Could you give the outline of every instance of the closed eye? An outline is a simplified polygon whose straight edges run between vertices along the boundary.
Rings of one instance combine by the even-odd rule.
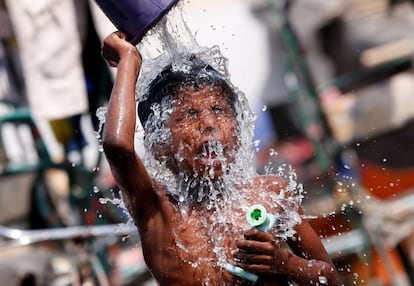
[[[198,113],[199,113],[196,109],[190,108],[185,109],[179,110],[181,111],[177,113],[175,119],[176,122],[181,122],[185,120],[194,119],[198,118]]]
[[[231,115],[231,110],[228,108],[224,106],[220,105],[215,105],[212,110],[213,110],[213,113],[217,116],[227,116]]]
[[[219,114],[223,113],[223,107],[219,105],[215,105],[213,108],[214,115],[215,114]]]
[[[197,118],[199,113],[198,110],[191,108],[187,110],[185,115],[186,119],[188,119]]]

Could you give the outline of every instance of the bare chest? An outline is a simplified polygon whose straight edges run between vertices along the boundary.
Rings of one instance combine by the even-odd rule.
[[[183,258],[191,256],[196,264],[198,260],[201,264],[205,260],[220,265],[232,258],[231,252],[236,249],[236,241],[242,237],[243,233],[249,226],[246,220],[242,209],[223,212],[214,212],[201,214],[195,213],[183,218],[179,224],[175,224],[173,231],[174,238],[179,252]]]
[[[246,218],[246,212],[252,204],[261,204],[271,213],[281,212],[280,205],[263,191],[260,196],[252,196],[251,189],[246,194],[217,208],[210,209],[197,207],[184,212],[167,199],[161,208],[162,219],[152,224],[143,240],[146,251],[146,261],[161,285],[251,285],[244,281],[234,276],[225,270],[224,266],[228,263],[234,264],[233,254],[236,249],[236,244],[239,239],[243,239],[243,233],[251,227]]]
[[[163,285],[243,285],[244,282],[233,276],[224,269],[225,263],[232,263],[233,259],[232,253],[236,248],[236,241],[242,237],[242,233],[248,226],[243,216],[243,209],[238,210],[233,210],[233,214],[232,218],[227,218],[225,213],[203,213],[193,212],[183,216],[178,214],[175,218],[171,220],[169,225],[164,226],[163,232],[146,239],[148,243],[144,246],[147,250],[147,260],[156,277],[159,274],[158,280],[167,280]]]

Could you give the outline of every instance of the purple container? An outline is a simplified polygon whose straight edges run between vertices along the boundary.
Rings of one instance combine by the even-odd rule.
[[[135,45],[140,42],[145,33],[150,29],[170,10],[172,6],[178,2],[178,0],[95,0],[98,5],[107,17],[108,17],[118,30],[126,34],[129,42]]]

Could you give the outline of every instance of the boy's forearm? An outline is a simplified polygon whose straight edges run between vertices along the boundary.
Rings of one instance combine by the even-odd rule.
[[[116,76],[107,112],[107,117],[105,125],[104,138],[104,148],[113,146],[120,147],[126,150],[133,151],[134,145],[134,139],[136,119],[135,90],[136,81],[138,76],[141,63],[141,60],[137,54],[131,51],[123,56],[120,60],[118,66],[117,76]]]
[[[321,260],[308,260],[295,255],[290,252],[288,261],[285,268],[287,276],[291,279],[296,282],[300,285],[316,285],[320,284],[327,285],[333,285],[331,286],[339,285],[338,277],[336,273],[336,269],[329,263]]]

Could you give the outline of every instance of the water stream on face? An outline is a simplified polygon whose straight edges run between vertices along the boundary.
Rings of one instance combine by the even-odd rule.
[[[162,184],[176,201],[183,219],[193,219],[195,210],[197,213],[199,233],[213,248],[214,257],[199,257],[195,260],[184,261],[196,268],[204,263],[222,266],[229,262],[230,254],[227,243],[230,238],[235,239],[235,235],[251,227],[244,218],[247,210],[253,203],[264,202],[278,211],[279,219],[272,232],[277,238],[286,239],[295,235],[294,226],[301,222],[298,210],[302,200],[302,185],[297,183],[295,171],[288,166],[280,166],[272,173],[286,181],[286,185],[278,192],[262,192],[252,187],[251,182],[257,176],[255,160],[255,148],[252,142],[255,116],[251,111],[245,95],[230,82],[230,75],[227,69],[227,59],[222,55],[218,46],[210,47],[200,47],[182,17],[182,3],[178,3],[144,38],[138,47],[144,58],[136,89],[138,101],[146,98],[141,95],[146,94],[151,83],[166,66],[171,65],[174,70],[187,72],[192,64],[188,60],[191,53],[218,71],[237,95],[234,107],[238,128],[238,148],[232,154],[233,160],[229,161],[224,151],[225,147],[219,142],[212,142],[203,146],[202,156],[208,157],[208,154],[214,154],[214,160],[219,160],[224,171],[220,178],[215,179],[211,169],[206,168],[201,174],[198,169],[191,173],[182,172],[176,173],[169,166],[169,158],[164,156],[155,156],[151,150],[156,150],[158,146],[170,146],[172,141],[170,129],[166,127],[174,105],[166,100],[152,106],[153,113],[145,125],[146,134],[144,142],[146,151],[144,159],[144,163],[149,173],[154,179]],[[180,239],[181,227],[177,226],[175,230],[177,244],[183,254],[200,253],[199,244],[189,245]],[[174,156],[176,163],[187,159],[185,152],[186,147],[183,142]],[[257,183],[259,187],[266,184],[265,179]],[[209,285],[207,274],[204,285]],[[99,109],[101,118],[105,110]]]

